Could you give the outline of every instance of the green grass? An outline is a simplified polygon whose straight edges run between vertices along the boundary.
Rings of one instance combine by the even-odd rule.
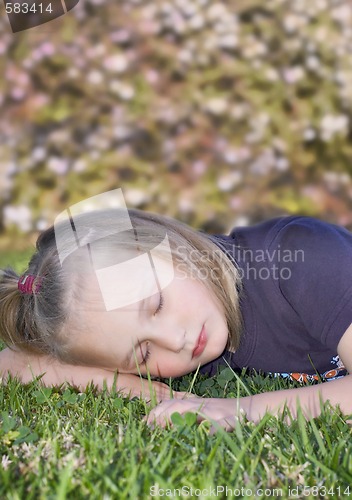
[[[337,410],[327,406],[322,416],[307,423],[301,415],[290,427],[284,424],[282,418],[266,417],[258,425],[246,421],[231,433],[220,432],[211,436],[208,423],[197,425],[191,415],[176,419],[172,429],[150,428],[141,420],[149,407],[144,402],[120,397],[118,393],[98,392],[91,386],[82,394],[71,388],[42,388],[37,381],[24,386],[12,379],[9,384],[0,388],[0,459],[0,497],[13,499],[82,498],[98,499],[105,498],[152,498],[152,486],[170,490],[184,487],[185,491],[226,487],[245,493],[239,498],[256,498],[256,491],[260,488],[269,489],[272,496],[284,498],[303,498],[303,490],[309,498],[317,498],[315,494],[308,495],[308,488],[320,487],[318,498],[349,498],[342,494],[352,481],[352,449],[351,430]],[[195,393],[229,397],[237,393],[244,394],[244,389],[235,376],[230,380],[230,370],[226,369],[204,390],[205,378],[200,376],[194,387]],[[251,392],[274,389],[269,378],[244,376],[243,382]],[[187,376],[175,382],[175,388],[184,389],[191,383],[191,377]],[[294,488],[298,488],[299,496],[289,495]],[[288,387],[282,380],[274,384]]]
[[[0,498],[13,499],[97,499],[158,498],[157,488],[163,489],[164,497],[169,498],[172,490],[177,489],[186,497],[201,498],[226,498],[221,488],[228,488],[228,498],[349,498],[352,488],[346,490],[352,482],[352,449],[351,430],[338,410],[326,404],[320,417],[307,423],[301,415],[289,426],[284,423],[284,419],[267,416],[258,424],[245,421],[229,434],[221,431],[212,435],[206,422],[197,425],[193,416],[174,417],[174,427],[167,429],[149,427],[141,420],[151,407],[141,400],[124,398],[115,392],[97,391],[91,386],[81,393],[71,387],[43,388],[37,380],[23,386],[12,378],[7,385],[0,385]],[[284,380],[244,375],[239,378],[227,367],[212,380],[198,374],[192,392],[209,397],[232,397],[296,386]],[[188,375],[171,383],[175,390],[186,390],[192,385],[192,376]],[[258,488],[266,491],[257,494]]]

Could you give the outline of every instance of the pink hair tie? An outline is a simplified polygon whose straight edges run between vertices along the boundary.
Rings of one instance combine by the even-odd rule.
[[[41,277],[35,275],[27,274],[21,276],[18,281],[18,288],[21,293],[26,294],[36,294],[38,293],[40,289],[42,284],[42,280]]]

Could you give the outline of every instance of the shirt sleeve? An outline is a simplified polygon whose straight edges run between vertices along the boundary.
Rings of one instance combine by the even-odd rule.
[[[335,349],[344,333],[352,322],[352,233],[341,227],[308,217],[298,217],[291,221],[280,230],[270,245],[278,249],[279,284],[281,292],[305,326],[309,334],[328,348]]]

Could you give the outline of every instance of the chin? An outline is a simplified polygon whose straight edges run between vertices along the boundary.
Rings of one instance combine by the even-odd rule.
[[[176,378],[181,377],[195,370],[193,369],[188,368],[187,370],[174,371],[170,372],[166,371],[166,372],[160,373],[157,375],[153,377],[155,378]]]
[[[197,367],[195,368],[187,367],[187,369],[185,369],[171,375],[169,376],[172,377],[181,377],[196,370],[197,368]]]

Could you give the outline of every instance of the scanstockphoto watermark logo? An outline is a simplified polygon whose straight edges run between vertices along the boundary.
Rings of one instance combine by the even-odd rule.
[[[78,4],[80,0],[4,0],[5,8],[6,13],[13,33],[15,33],[33,28],[45,24],[62,16],[73,9]]]
[[[292,269],[294,264],[303,265],[305,261],[305,254],[303,249],[282,249],[280,244],[276,247],[269,249],[244,249],[233,243],[233,262],[237,271],[237,277],[241,280],[289,280],[292,276]],[[212,250],[190,250],[183,246],[179,246],[176,250],[177,255],[183,258],[175,264],[176,273],[181,277],[190,277],[200,280],[211,280],[216,281],[221,274],[225,272],[223,268],[217,265],[222,260],[218,258],[223,253],[220,249]]]
[[[236,247],[236,261],[238,265],[239,274],[241,279],[254,280],[267,280],[271,279],[278,280],[289,280],[292,276],[292,268],[297,265],[304,265],[305,261],[305,250],[296,248],[297,249],[282,248],[280,244],[275,247],[260,249],[255,249]]]
[[[138,249],[138,233],[132,224],[121,188],[86,199],[72,206],[59,214],[54,223],[56,245],[61,265],[63,265],[66,259],[77,250],[82,248],[88,251],[90,262],[95,272],[106,310],[109,311],[137,303],[158,293],[172,282],[174,278],[174,266],[168,236],[165,231],[165,236],[158,245],[146,252],[137,251],[133,256],[118,244],[118,234],[131,230]],[[111,235],[118,245],[114,245],[113,252],[103,250],[111,245]],[[114,217],[107,219],[110,209],[119,209]],[[114,258],[116,263],[111,263],[111,254]]]

